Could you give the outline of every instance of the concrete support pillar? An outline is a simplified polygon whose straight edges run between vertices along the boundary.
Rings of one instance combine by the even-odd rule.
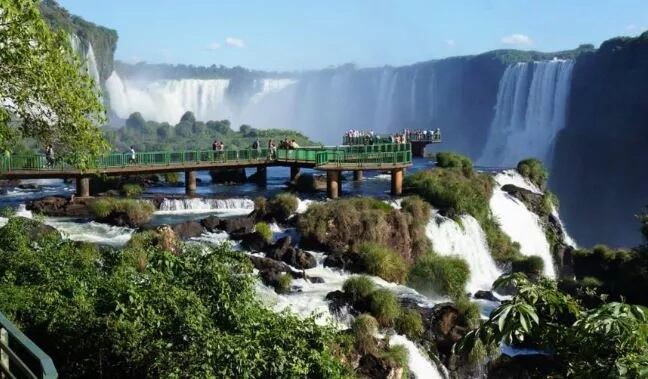
[[[256,173],[256,180],[257,184],[261,186],[265,186],[267,183],[267,167],[263,165],[264,166],[259,165],[261,166],[257,166]]]
[[[339,194],[340,171],[333,170],[329,170],[327,173],[327,196],[332,199],[338,198]]]
[[[393,169],[391,172],[391,194],[395,196],[398,196],[402,194],[403,176],[403,169],[401,168],[396,168],[398,169]]]
[[[186,170],[185,173],[185,191],[186,195],[191,196],[195,195],[196,191],[196,171],[192,170]]]
[[[363,171],[361,170],[357,170],[353,171],[353,180],[356,181],[362,181],[363,179]]]
[[[290,169],[290,181],[293,182],[296,180],[300,172],[300,167],[298,166],[291,166]]]
[[[87,177],[77,177],[76,180],[76,196],[79,197],[89,197],[90,195],[90,179]]]

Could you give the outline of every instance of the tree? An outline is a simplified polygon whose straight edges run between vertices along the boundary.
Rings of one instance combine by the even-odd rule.
[[[130,115],[126,121],[126,127],[130,128],[139,132],[144,131],[146,122],[140,112],[135,112]]]
[[[33,137],[41,144],[53,144],[61,157],[70,163],[82,168],[92,165],[95,157],[108,147],[99,128],[105,121],[105,111],[99,97],[97,86],[86,72],[80,60],[71,49],[68,35],[64,31],[53,32],[41,17],[37,3],[32,0],[3,0],[0,13],[0,97],[3,101],[0,105],[0,149],[10,151],[20,137]]]
[[[196,122],[196,120],[195,116],[192,112],[188,111],[186,112],[185,112],[181,118],[180,122],[185,122],[190,123],[192,124]]]

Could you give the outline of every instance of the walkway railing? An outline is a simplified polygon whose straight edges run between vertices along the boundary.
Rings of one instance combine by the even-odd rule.
[[[38,378],[47,379],[56,379],[58,375],[51,358],[37,346],[0,312],[0,370],[3,374],[2,377],[13,378],[27,378],[34,379]]]
[[[343,136],[343,145],[361,145],[384,144],[393,144],[394,142],[391,136],[377,135],[372,136],[361,136],[355,137]],[[441,134],[425,134],[419,133],[421,134],[411,134],[407,135],[407,142],[416,142],[439,143],[441,142]]]
[[[381,163],[395,163],[404,164],[411,163],[411,144],[390,144],[357,145],[334,147],[304,147],[292,150],[277,150],[274,154],[268,149],[253,149],[216,151],[212,150],[200,151],[184,151],[174,152],[170,151],[142,152],[136,153],[133,159],[132,153],[113,153],[102,156],[97,160],[94,169],[124,168],[135,166],[148,166],[159,167],[176,165],[185,165],[189,166],[202,163],[257,164],[273,162],[300,163],[312,164],[318,166],[335,162],[352,164]],[[0,158],[0,172],[27,171],[75,170],[72,166],[60,161],[48,164],[46,157],[41,155],[11,155]]]

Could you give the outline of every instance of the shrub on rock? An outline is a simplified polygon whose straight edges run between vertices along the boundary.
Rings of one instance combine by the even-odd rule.
[[[409,276],[409,284],[414,288],[423,293],[427,294],[448,295],[452,297],[457,298],[464,295],[466,284],[470,276],[470,272],[468,264],[462,259],[457,257],[452,257],[440,256],[430,252],[427,256],[419,258],[410,271]]]
[[[529,256],[512,261],[512,272],[521,272],[531,276],[538,275],[542,275],[544,268],[544,262],[542,258],[538,256]]]
[[[366,273],[380,277],[388,281],[399,283],[403,283],[406,279],[408,267],[404,259],[390,249],[374,243],[365,243],[360,246],[359,251],[360,263],[363,269]]]
[[[279,276],[275,285],[275,291],[280,294],[285,294],[289,293],[291,288],[292,282],[292,277],[290,274],[284,273]]]
[[[354,345],[357,351],[364,354],[373,352],[377,350],[377,342],[375,336],[378,330],[378,322],[374,317],[368,314],[362,314],[356,317],[351,326],[351,330],[354,338]]]
[[[398,317],[395,322],[395,330],[400,334],[402,334],[413,340],[418,339],[422,334],[424,330],[423,322],[422,317],[420,313],[414,310],[410,309],[403,309]]]
[[[356,303],[365,299],[374,291],[375,285],[372,280],[368,277],[363,275],[358,275],[350,278],[345,281],[342,288],[345,293],[348,297],[352,303]]]
[[[124,184],[121,189],[121,191],[122,195],[129,198],[133,198],[138,197],[144,192],[144,188],[141,185],[137,184]]]
[[[270,200],[267,204],[267,210],[277,221],[282,222],[295,213],[297,209],[298,205],[298,201],[297,197],[291,194],[287,193],[280,193]]]
[[[368,298],[370,312],[376,319],[381,326],[387,327],[392,326],[401,311],[400,306],[396,297],[389,289],[377,289],[370,294]]]
[[[467,157],[457,153],[451,152],[440,152],[436,154],[436,163],[438,167],[445,168],[456,168],[461,169],[464,173],[468,174],[472,173],[473,169],[473,165],[471,160]]]
[[[105,222],[114,225],[120,226],[139,227],[146,223],[150,220],[155,208],[151,202],[147,201],[128,199],[100,198],[89,204],[90,213],[99,221]]]
[[[265,222],[258,222],[255,226],[255,232],[261,236],[263,237],[263,238],[266,242],[270,242],[272,240],[273,234],[271,229],[269,225]]]
[[[517,166],[517,170],[519,174],[526,178],[539,188],[539,189],[544,190],[548,179],[548,173],[542,162],[539,159],[531,158],[520,161]]]

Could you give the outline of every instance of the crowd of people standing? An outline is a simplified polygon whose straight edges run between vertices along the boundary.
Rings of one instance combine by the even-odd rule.
[[[419,129],[404,129],[403,131],[385,136],[381,136],[374,133],[374,131],[348,130],[344,135],[345,139],[345,143],[354,144],[394,143],[405,143],[415,141],[436,141],[441,139],[441,132],[439,128],[433,130]]]

